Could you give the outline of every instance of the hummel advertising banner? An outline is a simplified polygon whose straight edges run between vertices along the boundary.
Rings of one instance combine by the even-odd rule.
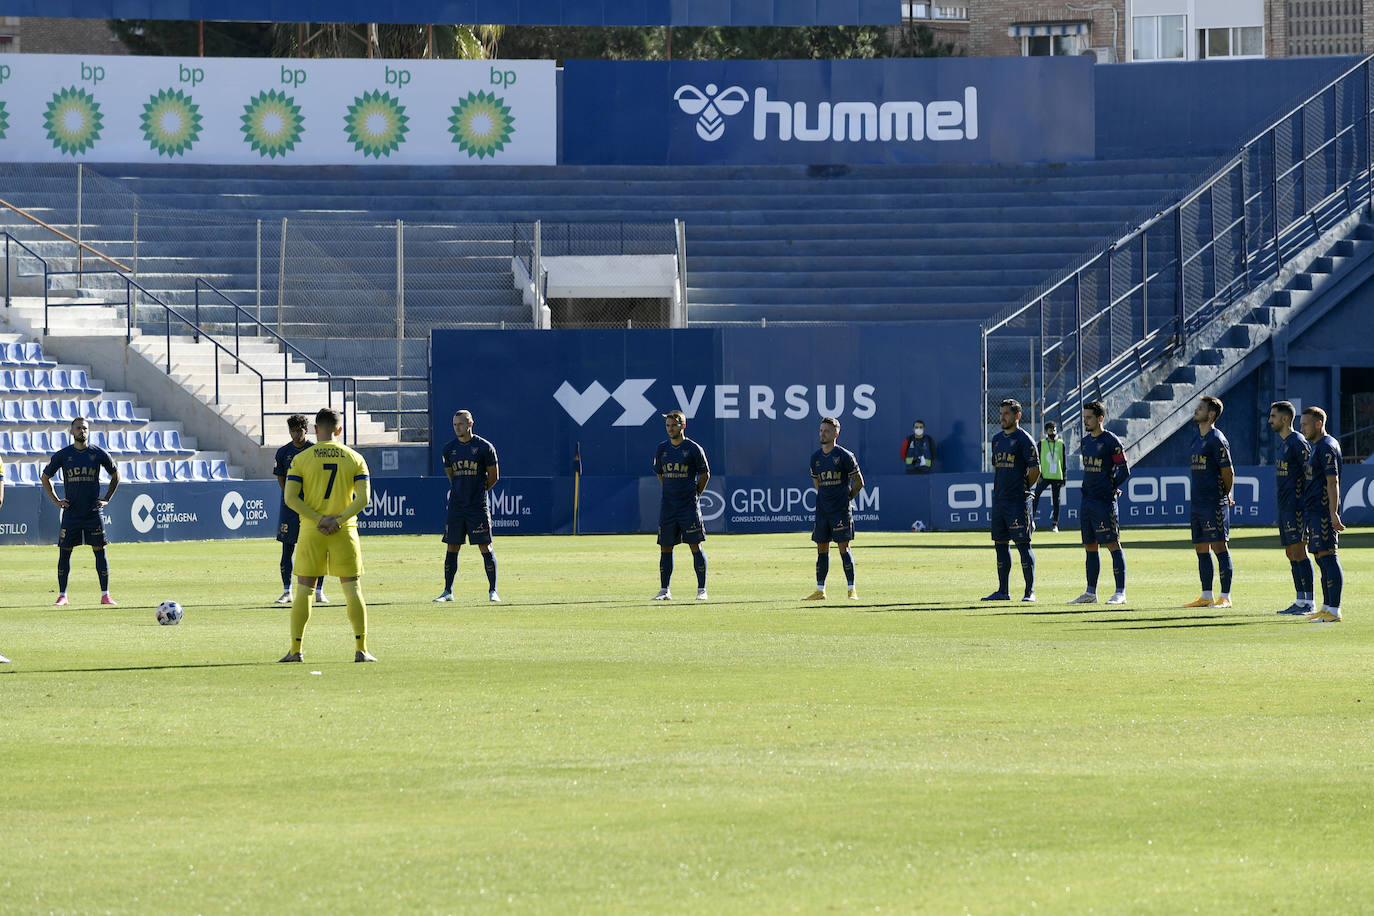
[[[434,330],[431,341],[433,417],[431,472],[441,473],[441,449],[453,438],[452,417],[457,408],[473,412],[476,433],[496,445],[503,475],[571,477],[578,449],[586,475],[650,475],[655,446],[666,437],[662,413],[677,408],[687,417],[687,435],[702,445],[716,475],[806,476],[823,416],[841,421],[840,443],[861,455],[867,474],[902,473],[901,444],[918,418],[936,435],[943,469],[974,470],[978,465],[978,418],[981,414],[980,341],[977,323],[952,321],[902,324],[670,330]]]
[[[1013,162],[1087,160],[1095,156],[1094,71],[1089,57],[1064,57],[802,61],[646,62],[568,61],[563,75],[564,162],[571,164],[785,164]]]
[[[14,16],[107,19],[117,17],[137,19],[279,22],[485,23],[507,25],[580,26],[714,26],[899,25],[900,7],[892,0],[656,0],[411,0],[407,3],[379,4],[372,0],[192,0],[44,0],[8,0],[7,13]]]
[[[555,164],[557,151],[556,72],[552,61],[344,60],[149,57],[7,54],[0,66],[0,161],[53,162],[347,165],[386,163],[417,165]]]

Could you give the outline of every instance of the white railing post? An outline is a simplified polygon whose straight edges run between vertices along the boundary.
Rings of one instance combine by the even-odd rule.
[[[396,403],[398,436],[400,430],[403,405],[403,385],[399,377],[403,376],[405,320],[404,271],[404,223],[399,218],[396,222],[396,374]]]
[[[545,310],[547,305],[544,295],[544,286],[542,280],[542,221],[536,220],[533,230],[533,237],[530,273],[530,281],[533,285],[533,310],[532,321],[534,329],[549,329],[552,322],[545,317]]]
[[[677,272],[677,301],[670,326],[677,328],[688,328],[687,276],[686,265],[685,236],[685,222],[679,219],[674,221],[676,248]]]
[[[279,260],[277,310],[277,333],[283,337],[284,289],[286,266],[287,242],[287,232],[288,218],[282,217]]]

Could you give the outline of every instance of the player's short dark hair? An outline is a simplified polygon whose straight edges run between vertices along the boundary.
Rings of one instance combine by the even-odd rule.
[[[674,418],[685,425],[686,419],[685,415],[682,410],[674,409],[661,414],[665,418]]]
[[[1294,418],[1296,413],[1294,405],[1289,401],[1284,400],[1273,402],[1270,407],[1271,411],[1276,411],[1288,418],[1290,422]]]
[[[913,425],[920,425],[925,426],[926,422],[922,419],[917,419],[913,421]]]
[[[1044,428],[1046,432],[1057,431],[1057,424],[1054,420],[1045,421]]]
[[[339,412],[331,408],[323,408],[318,411],[315,418],[315,422],[317,426],[324,426],[337,431],[341,426],[341,417]]]
[[[69,425],[69,429],[75,426],[79,422],[85,422],[89,423],[88,419],[84,416],[75,416]]]
[[[1212,414],[1214,419],[1218,419],[1221,415],[1223,411],[1223,403],[1218,397],[1208,395],[1200,397],[1200,402],[1207,406],[1207,407]]]
[[[307,429],[308,422],[307,418],[301,414],[292,414],[287,419],[287,423],[288,429],[292,431],[299,430],[303,431]]]
[[[821,421],[822,424],[830,424],[838,432],[840,429],[841,425],[839,420],[833,417],[823,417]]]
[[[466,409],[459,409],[455,411],[454,417],[461,416],[459,415],[466,416],[470,422],[473,418],[470,411]]]
[[[999,404],[999,408],[1009,408],[1019,415],[1022,411],[1022,406],[1020,402],[1013,398],[1004,398]]]
[[[1303,411],[1303,415],[1310,415],[1320,423],[1325,424],[1327,420],[1327,413],[1321,408],[1313,406],[1308,406]]]
[[[1102,401],[1095,400],[1084,403],[1083,410],[1090,412],[1096,417],[1100,419],[1105,416],[1105,405]]]

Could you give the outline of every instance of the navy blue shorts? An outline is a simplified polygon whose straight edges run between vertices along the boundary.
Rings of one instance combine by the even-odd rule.
[[[1032,512],[1032,500],[1028,497],[1024,502],[1011,504],[993,504],[990,511],[991,531],[992,540],[996,542],[1011,541],[1021,544],[1030,542],[1034,526]]]
[[[61,549],[67,550],[85,544],[95,549],[105,549],[107,542],[101,515],[97,514],[79,518],[69,518],[64,515],[61,521],[58,545]]]
[[[293,544],[299,540],[300,519],[298,513],[282,505],[279,512],[279,525],[276,539],[282,543]]]
[[[1278,513],[1278,525],[1281,546],[1287,547],[1292,545],[1305,543],[1306,539],[1301,509],[1285,510],[1280,509]]]
[[[1115,501],[1110,502],[1084,501],[1080,507],[1080,527],[1083,544],[1107,544],[1118,543],[1120,538],[1120,530],[1117,505]]]
[[[1308,549],[1312,554],[1338,550],[1339,533],[1335,531],[1331,524],[1329,513],[1303,511],[1303,526]]]
[[[1225,542],[1229,539],[1229,520],[1230,510],[1227,505],[1223,504],[1213,508],[1199,510],[1195,508],[1190,517],[1192,540],[1193,544]]]
[[[702,543],[705,539],[704,525],[699,510],[692,510],[668,516],[661,516],[658,529],[657,543],[661,546],[673,546],[679,543],[691,544]]]
[[[841,543],[847,543],[854,539],[854,525],[851,510],[846,506],[844,513],[829,513],[817,508],[813,529],[812,540],[818,544],[826,544],[830,542]]]
[[[448,544],[463,544],[464,540],[473,545],[484,545],[492,543],[492,528],[489,508],[465,509],[449,506],[442,542]]]

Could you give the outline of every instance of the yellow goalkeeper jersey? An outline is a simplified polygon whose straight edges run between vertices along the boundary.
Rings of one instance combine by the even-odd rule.
[[[329,440],[317,444],[301,452],[293,459],[287,474],[288,486],[299,485],[302,501],[322,515],[339,515],[353,502],[355,482],[369,479],[369,471],[365,459],[349,447]],[[356,527],[356,516],[346,520],[345,527]]]

